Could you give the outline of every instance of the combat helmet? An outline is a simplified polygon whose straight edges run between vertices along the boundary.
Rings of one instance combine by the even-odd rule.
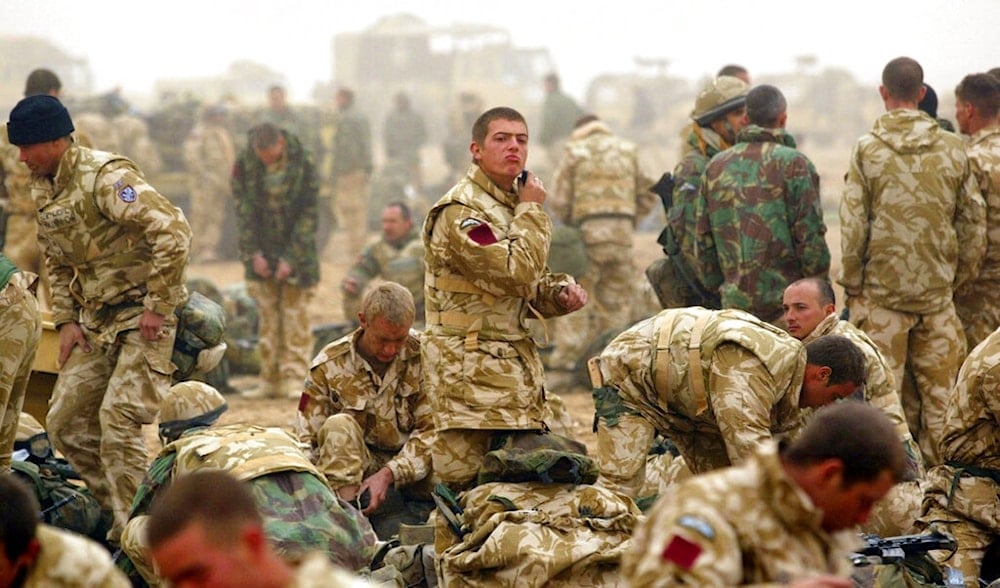
[[[699,126],[706,126],[723,115],[735,109],[744,107],[750,86],[745,82],[733,76],[719,76],[710,82],[698,95],[691,116]]]
[[[169,390],[161,404],[159,431],[160,437],[168,442],[177,439],[182,433],[191,428],[208,426],[214,423],[229,406],[221,394],[213,387],[203,382],[190,380],[175,384]]]

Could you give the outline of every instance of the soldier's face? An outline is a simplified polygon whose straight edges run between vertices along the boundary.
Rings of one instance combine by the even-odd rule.
[[[972,118],[973,110],[971,103],[956,98],[956,113],[955,118],[960,130],[963,134],[970,135],[974,132],[971,128],[970,122]]]
[[[258,585],[259,579],[259,568],[267,548],[263,531],[257,527],[247,527],[241,534],[239,540],[232,545],[223,545],[221,540],[213,540],[200,522],[192,522],[178,533],[165,541],[151,552],[161,576],[177,588],[191,587],[246,588]]]
[[[260,148],[254,148],[255,155],[265,166],[273,164],[280,160],[283,155],[285,146],[284,137],[280,137],[278,142],[268,147]]]
[[[850,528],[865,523],[868,519],[874,504],[888,492],[895,483],[890,470],[883,470],[873,481],[858,481],[846,486],[843,484],[842,471],[825,482],[822,488],[813,497],[815,505],[823,511],[822,527],[830,533]]]
[[[797,339],[803,339],[809,335],[824,318],[835,311],[834,304],[821,305],[819,301],[819,295],[815,285],[808,283],[800,283],[788,286],[783,295],[784,318],[788,332]]]
[[[406,343],[411,324],[394,324],[381,317],[377,316],[370,321],[362,312],[359,316],[360,325],[364,330],[358,341],[358,350],[365,358],[372,358],[382,363],[388,363],[394,360]]]
[[[49,177],[54,176],[59,164],[62,155],[66,148],[65,139],[57,139],[55,141],[19,146],[19,161],[24,162],[34,175],[42,177]]]
[[[858,390],[858,384],[850,381],[836,384],[830,382],[831,369],[826,366],[819,366],[812,364],[807,364],[800,395],[799,408],[818,408],[850,396]]]
[[[473,143],[469,147],[474,160],[488,177],[501,188],[510,191],[515,177],[524,169],[528,153],[528,135],[526,123],[518,121],[498,119],[489,123],[483,144]]]
[[[381,220],[383,236],[386,241],[394,242],[400,240],[408,234],[412,228],[412,221],[404,218],[401,209],[397,206],[386,207],[382,214]]]

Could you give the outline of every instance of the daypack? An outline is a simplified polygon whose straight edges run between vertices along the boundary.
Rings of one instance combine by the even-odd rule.
[[[597,480],[598,469],[593,460],[586,455],[586,447],[582,443],[551,432],[523,432],[504,435],[501,442],[484,456],[479,472],[477,483],[482,484],[493,482],[529,482],[536,481],[552,483],[592,484]]]
[[[42,519],[47,524],[76,532],[90,537],[103,543],[107,529],[107,521],[102,520],[101,506],[85,487],[79,486],[46,469],[28,461],[13,461],[11,465],[13,473],[28,483],[29,487],[35,491],[41,507]]]

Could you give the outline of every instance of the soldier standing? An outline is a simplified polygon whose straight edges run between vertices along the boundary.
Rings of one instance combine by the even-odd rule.
[[[547,74],[543,80],[545,96],[542,108],[542,127],[539,137],[539,143],[548,150],[549,157],[555,159],[561,151],[563,142],[573,131],[576,121],[586,113],[575,100],[562,90],[559,76],[554,73]]]
[[[985,205],[974,179],[961,137],[940,129],[938,123],[916,108],[925,91],[922,67],[913,59],[902,57],[890,61],[883,70],[880,93],[888,112],[877,119],[872,132],[862,137],[853,149],[840,208],[842,261],[841,283],[845,289],[851,322],[864,330],[881,349],[893,371],[897,386],[902,386],[905,369],[911,368],[915,379],[915,395],[901,393],[911,432],[915,434],[928,465],[938,464],[937,449],[950,390],[966,349],[962,328],[953,303],[953,293],[971,281],[978,273],[986,243]]]
[[[987,206],[987,248],[981,269],[976,278],[955,292],[955,308],[964,328],[968,346],[970,350],[1000,326],[1000,123],[997,119],[1000,112],[1000,80],[988,74],[970,74],[964,78],[956,88],[956,116],[961,132],[966,136],[967,152],[972,171]]]
[[[667,499],[660,499],[637,530],[632,551],[621,564],[629,586],[638,587],[689,585],[696,586],[792,585],[849,588],[855,585],[850,578],[853,568],[848,557],[858,543],[854,526],[866,522],[872,507],[904,475],[904,456],[890,421],[877,409],[854,401],[823,408],[790,444],[767,443],[742,465],[682,481]]]
[[[746,114],[750,124],[739,131],[736,145],[712,158],[705,170],[695,206],[696,229],[695,270],[707,288],[719,291],[722,308],[735,308],[752,313],[766,321],[780,324],[782,317],[781,293],[790,282],[808,276],[828,277],[830,255],[825,239],[826,230],[819,198],[819,176],[811,160],[794,148],[794,140],[784,130],[787,119],[787,103],[779,89],[769,85],[759,85],[748,92],[746,99]]]
[[[236,201],[241,254],[250,295],[256,300],[259,311],[259,339],[261,388],[244,393],[253,397],[297,397],[301,394],[303,377],[307,373],[312,346],[308,307],[319,279],[319,267],[316,239],[318,180],[311,155],[294,135],[269,123],[262,123],[249,130],[247,146],[237,160],[232,179],[233,193]]]
[[[123,157],[82,147],[72,141],[73,122],[64,106],[53,96],[34,96],[23,99],[11,112],[8,132],[11,143],[20,146],[21,158],[32,171],[32,193],[38,213],[38,235],[51,281],[53,303],[52,320],[60,332],[59,370],[46,421],[55,448],[66,456],[106,511],[113,513],[114,523],[107,539],[117,542],[132,499],[145,470],[147,454],[140,427],[154,421],[174,370],[171,358],[176,329],[175,309],[186,302],[187,294],[184,284],[191,234],[183,213],[147,183],[136,165]]]
[[[201,120],[191,131],[184,144],[184,159],[188,170],[192,218],[192,257],[195,261],[208,262],[218,260],[218,247],[224,219],[233,207],[231,177],[236,154],[232,136],[226,126],[227,109],[221,105],[211,105],[204,110]]]
[[[353,90],[341,87],[336,94],[338,117],[333,143],[331,179],[335,187],[334,201],[335,213],[339,226],[348,234],[344,252],[346,259],[354,260],[362,253],[366,239],[366,206],[368,195],[368,184],[373,168],[371,133],[367,118],[355,108]]]
[[[546,266],[552,223],[543,208],[546,192],[539,177],[524,171],[528,153],[528,128],[523,116],[512,108],[498,107],[482,113],[473,126],[470,150],[474,162],[462,179],[430,209],[424,225],[426,330],[421,348],[424,390],[433,401],[437,440],[432,451],[434,472],[457,490],[472,482],[495,434],[504,431],[543,430],[544,376],[541,362],[527,322],[528,316],[549,317],[576,311],[585,305],[588,293],[569,276],[549,273]]]
[[[865,381],[864,357],[854,344],[841,336],[823,336],[805,347],[787,333],[741,310],[712,311],[700,308],[668,309],[629,328],[610,343],[599,358],[600,381],[593,383],[598,430],[598,459],[601,472],[599,484],[635,497],[645,476],[645,460],[657,430],[674,442],[691,471],[697,474],[738,463],[760,442],[800,426],[800,409],[821,406],[850,395]]]
[[[633,234],[636,222],[650,212],[655,202],[655,195],[649,190],[653,183],[641,170],[635,144],[615,136],[607,125],[592,114],[578,120],[555,173],[553,194],[549,202],[554,216],[565,224],[578,228],[587,253],[587,270],[578,280],[593,297],[586,309],[555,319],[555,347],[548,367],[572,370],[589,341],[611,329],[624,329],[629,323],[636,272],[632,262]]]
[[[282,557],[295,560],[312,552],[321,552],[334,563],[347,569],[357,570],[367,566],[375,550],[375,535],[367,521],[354,509],[337,499],[320,473],[301,450],[294,437],[280,428],[238,424],[219,426],[215,423],[228,407],[218,390],[202,382],[186,381],[173,386],[165,397],[159,430],[164,446],[152,463],[136,496],[129,521],[122,536],[122,549],[149,585],[158,584],[156,574],[149,562],[146,531],[150,523],[150,507],[170,484],[184,476],[203,470],[221,470],[252,487],[258,509],[263,517],[267,540]]]
[[[357,322],[362,295],[372,280],[376,278],[399,283],[409,290],[414,300],[415,308],[415,320],[422,326],[424,318],[424,260],[423,243],[418,230],[414,226],[409,208],[405,203],[398,201],[385,206],[381,216],[382,234],[378,239],[367,246],[360,257],[341,282],[341,289],[343,296],[343,312],[345,320]]]
[[[708,289],[695,271],[695,205],[701,184],[702,174],[710,159],[735,143],[737,133],[745,123],[745,102],[749,86],[741,80],[730,76],[722,76],[715,79],[699,93],[691,116],[694,123],[689,126],[682,160],[673,170],[672,204],[667,212],[667,223],[658,240],[668,258],[658,261],[659,275],[653,284],[664,308],[675,308],[691,306],[703,306],[707,308],[721,308],[717,293]]]
[[[427,130],[422,116],[412,108],[409,96],[403,92],[399,92],[394,98],[395,108],[386,116],[383,126],[383,142],[387,160],[386,165],[395,164],[401,165],[407,172],[408,183],[418,189],[422,186],[420,151],[427,139]]]
[[[368,491],[371,499],[365,510],[380,537],[388,539],[398,531],[399,522],[422,523],[430,509],[406,517],[402,511],[409,511],[414,501],[403,498],[403,494],[432,504],[425,488],[422,496],[412,485],[429,477],[434,430],[431,404],[421,385],[420,336],[410,329],[414,316],[413,300],[408,290],[399,284],[387,281],[366,294],[360,315],[361,325],[357,330],[325,346],[313,361],[299,405],[296,426],[301,440],[313,449],[315,462],[331,486],[345,500],[351,501]]]

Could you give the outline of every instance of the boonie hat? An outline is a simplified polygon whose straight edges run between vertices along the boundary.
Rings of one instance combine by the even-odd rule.
[[[68,111],[58,99],[49,95],[33,95],[25,98],[18,102],[10,114],[7,130],[10,143],[19,146],[49,142],[69,135],[75,130]]]

